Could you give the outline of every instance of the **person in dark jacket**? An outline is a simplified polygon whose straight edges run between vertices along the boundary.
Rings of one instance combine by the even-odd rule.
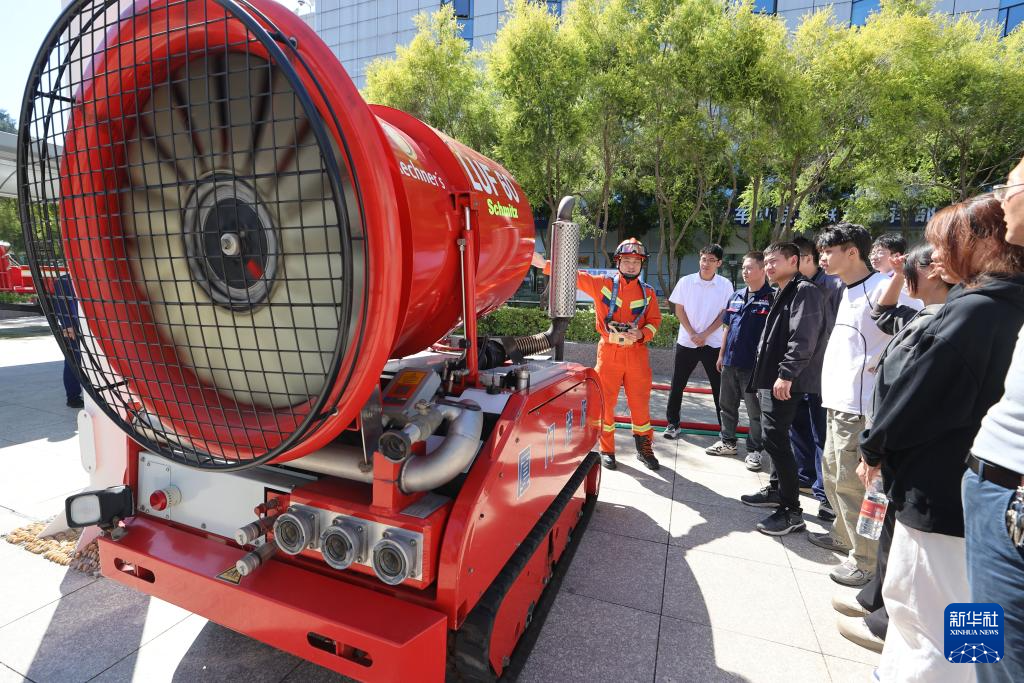
[[[960,485],[970,448],[987,410],[1000,399],[1018,331],[1024,323],[1024,248],[1006,245],[1002,208],[990,194],[955,204],[937,213],[927,226],[926,237],[934,249],[933,258],[950,277],[961,280],[906,360],[907,370],[898,376],[875,409],[872,426],[860,435],[864,464],[860,472],[863,480],[873,479],[880,466],[896,519],[882,596],[890,619],[879,671],[882,681],[968,681],[975,675],[972,668],[948,662],[944,651],[945,605],[969,601]]]
[[[1022,515],[1020,486],[1024,480],[1024,328],[1021,329],[1005,382],[1005,391],[1000,401],[989,410],[975,439],[962,484],[968,581],[971,589],[971,603],[997,603],[1004,611],[1003,627],[1004,651],[1000,661],[976,667],[979,683],[1015,683],[1021,680],[1024,669],[1024,541],[1019,532],[1018,521]],[[1001,202],[1006,226],[1006,242],[1024,248],[1024,159],[1010,173],[1006,183],[994,186],[993,195]]]
[[[890,387],[908,367],[908,362],[918,342],[945,303],[953,283],[943,279],[944,273],[932,260],[933,248],[926,243],[916,247],[908,254],[891,257],[897,268],[870,315],[883,332],[893,336],[880,357],[876,367],[872,406],[880,405]],[[875,571],[871,580],[857,594],[837,593],[832,600],[833,607],[840,613],[837,624],[840,633],[849,640],[874,651],[881,652],[888,628],[888,614],[884,605],[882,589],[895,522],[895,505],[887,509],[879,542]],[[921,309],[899,304],[900,293],[905,284],[910,297],[921,301],[925,306]],[[869,424],[875,412],[872,408],[868,417]]]
[[[770,535],[782,535],[805,528],[800,505],[797,469],[789,438],[789,429],[804,393],[820,393],[822,358],[826,345],[824,297],[818,288],[798,271],[799,247],[787,241],[769,245],[764,252],[766,275],[779,290],[768,313],[764,331],[759,342],[756,362],[751,377],[751,388],[757,390],[761,409],[764,446],[775,468],[769,486],[754,494],[741,496],[741,503],[757,507],[775,507],[776,511],[757,525],[757,530]]]
[[[54,281],[54,290],[52,303],[58,326],[68,347],[76,359],[80,361],[80,330],[78,312],[78,303],[70,276],[65,272]],[[63,381],[66,393],[66,406],[73,408],[82,408],[84,405],[81,384],[66,358],[63,370]]]
[[[826,434],[826,410],[822,407],[820,394],[807,393],[803,397],[790,430],[790,440],[797,463],[798,477],[801,487],[809,487],[819,503],[818,516],[824,523],[836,519],[833,508],[825,493],[821,462]],[[819,288],[825,297],[825,316],[826,340],[832,330],[845,287],[841,279],[833,275],[828,275],[819,263],[820,254],[814,241],[799,235],[793,241],[801,250],[799,271]]]

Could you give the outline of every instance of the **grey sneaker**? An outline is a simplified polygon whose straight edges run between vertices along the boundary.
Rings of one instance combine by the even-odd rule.
[[[758,471],[762,470],[763,460],[768,456],[760,451],[752,451],[747,453],[744,462],[747,469],[751,471]]]
[[[808,541],[814,545],[836,553],[845,554],[849,552],[850,548],[846,546],[833,537],[830,533],[812,533],[807,535]]]
[[[669,424],[664,431],[663,436],[665,439],[674,440],[678,439],[680,434],[680,429],[678,425],[673,424]]]
[[[842,585],[853,587],[859,587],[868,583],[873,577],[872,573],[861,570],[847,560],[834,568],[829,575],[832,580]]]
[[[737,454],[737,447],[735,443],[727,443],[721,440],[718,440],[711,446],[704,450],[706,454],[716,456],[729,456]]]

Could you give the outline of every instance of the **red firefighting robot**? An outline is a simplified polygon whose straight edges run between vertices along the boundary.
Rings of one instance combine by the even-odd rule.
[[[614,254],[618,272],[615,276],[593,275],[580,270],[577,275],[577,288],[595,300],[595,326],[601,337],[598,347],[596,368],[603,390],[602,434],[600,439],[601,463],[607,469],[616,469],[614,436],[615,428],[615,410],[620,388],[625,387],[638,458],[648,469],[657,470],[660,465],[653,452],[649,405],[652,383],[652,376],[647,345],[654,337],[661,322],[661,315],[654,289],[639,277],[648,256],[645,246],[636,238],[629,238],[618,245]],[[543,267],[545,275],[550,273],[550,263],[535,254],[535,265]]]

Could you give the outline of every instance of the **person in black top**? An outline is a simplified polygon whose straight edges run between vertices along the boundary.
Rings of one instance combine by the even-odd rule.
[[[820,393],[822,360],[826,344],[824,297],[819,289],[798,271],[799,247],[789,242],[772,243],[764,252],[766,274],[779,290],[768,313],[751,379],[751,388],[757,389],[761,408],[765,447],[775,469],[770,485],[755,494],[741,496],[741,503],[757,507],[775,507],[776,511],[757,525],[757,530],[770,535],[782,535],[805,528],[800,505],[796,464],[789,439],[789,429],[804,393]]]
[[[825,493],[821,461],[826,437],[826,411],[821,402],[820,394],[808,393],[803,396],[790,430],[790,440],[797,463],[798,479],[801,487],[809,487],[819,503],[817,516],[825,523],[835,520],[834,510]],[[806,237],[798,236],[792,240],[801,250],[799,269],[801,273],[821,290],[825,298],[825,317],[826,339],[832,330],[845,285],[837,276],[827,274],[819,263],[820,254],[815,243]]]
[[[988,194],[956,204],[937,213],[926,228],[926,238],[933,247],[933,262],[961,284],[955,287],[906,360],[907,369],[892,382],[880,403],[874,406],[873,425],[860,436],[863,463],[857,473],[868,482],[881,470],[886,490],[897,516],[882,590],[890,621],[879,671],[881,680],[948,681],[973,680],[974,669],[948,662],[944,648],[945,608],[948,604],[972,601],[967,579],[961,483],[971,446],[987,410],[1001,398],[1017,335],[1024,321],[1024,248],[1005,243],[1006,228],[1000,203]]]

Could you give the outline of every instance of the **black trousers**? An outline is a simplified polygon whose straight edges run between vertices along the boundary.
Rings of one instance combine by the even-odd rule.
[[[685,347],[677,344],[675,348],[674,368],[667,408],[667,421],[671,425],[680,423],[680,412],[682,397],[690,377],[698,363],[702,364],[711,386],[718,421],[720,425],[720,407],[719,403],[721,376],[716,366],[719,352],[719,347],[704,346],[696,348]]]
[[[888,556],[894,533],[896,511],[894,505],[890,504],[887,509],[879,541],[875,574],[856,596],[857,601],[870,612],[864,619],[871,633],[881,638],[885,639],[889,618],[882,597],[882,587],[885,576]]]
[[[774,468],[770,481],[770,486],[778,490],[784,508],[797,511],[801,510],[799,499],[799,484],[796,460],[792,449],[789,432],[803,398],[803,394],[793,394],[789,400],[781,400],[774,397],[770,389],[757,389],[762,413],[762,426],[764,449],[771,457]]]

